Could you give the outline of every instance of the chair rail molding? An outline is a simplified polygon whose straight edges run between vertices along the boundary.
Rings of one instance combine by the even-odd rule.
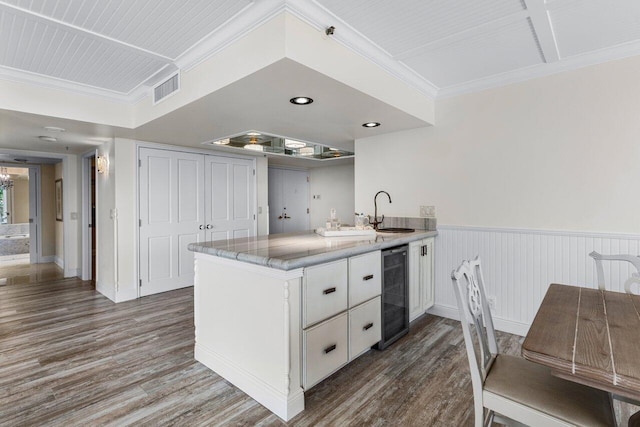
[[[450,281],[451,273],[463,259],[471,259],[478,255],[483,261],[483,271],[487,285],[487,297],[494,302],[492,312],[496,329],[524,336],[532,322],[549,285],[553,283],[569,284],[597,289],[597,276],[595,264],[589,254],[593,250],[605,254],[619,253],[640,254],[640,235],[587,232],[439,225],[435,251],[436,263],[436,303],[429,313],[459,320],[458,308]],[[627,263],[613,263],[605,273],[605,277],[612,291],[624,292],[624,282],[635,270]]]

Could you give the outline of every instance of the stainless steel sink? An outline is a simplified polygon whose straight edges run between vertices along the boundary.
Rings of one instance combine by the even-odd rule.
[[[414,230],[416,229],[408,228],[394,227],[390,227],[388,228],[380,228],[376,231],[382,233],[408,233],[416,231]]]

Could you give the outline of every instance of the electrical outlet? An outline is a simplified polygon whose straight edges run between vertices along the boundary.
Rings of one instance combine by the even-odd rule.
[[[496,308],[496,297],[494,296],[491,296],[487,297],[487,300],[490,310],[494,311]]]
[[[435,217],[435,206],[420,206],[420,216],[423,217]]]

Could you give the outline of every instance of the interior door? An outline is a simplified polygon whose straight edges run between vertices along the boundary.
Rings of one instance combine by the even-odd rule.
[[[205,156],[205,220],[207,236],[207,240],[231,239],[255,236],[256,232],[255,198],[255,173],[254,160],[216,156]]]
[[[310,226],[309,221],[309,192],[308,171],[274,168],[269,168],[269,181],[268,185],[269,191],[269,211],[270,233],[275,234],[302,231],[308,230]]]
[[[29,233],[30,263],[33,264],[40,262],[38,251],[40,236],[38,228],[40,223],[40,203],[38,187],[40,182],[40,172],[38,168],[31,167],[29,170]]]
[[[186,248],[189,243],[203,241],[205,237],[202,200],[204,177],[204,155],[154,149],[141,148],[139,153],[140,235],[140,295],[143,296],[194,285],[194,254]]]

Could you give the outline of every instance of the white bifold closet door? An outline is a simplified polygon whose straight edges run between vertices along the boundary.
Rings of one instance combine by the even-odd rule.
[[[225,238],[253,236],[256,232],[255,209],[255,183],[252,160],[229,158],[148,148],[140,148],[139,178],[140,242],[139,254],[140,276],[140,295],[144,296],[194,285],[194,254],[187,249],[189,243]]]

